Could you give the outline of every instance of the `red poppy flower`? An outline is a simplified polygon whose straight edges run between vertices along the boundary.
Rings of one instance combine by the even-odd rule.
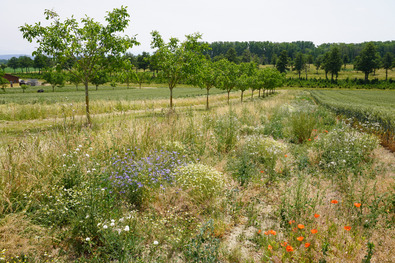
[[[305,247],[307,248],[312,244],[309,243],[305,243]]]
[[[347,231],[350,231],[351,230],[351,226],[346,226],[343,228]]]
[[[312,229],[311,232],[313,234],[315,234],[319,231],[316,229]]]
[[[293,247],[289,245],[286,247],[286,251],[288,252],[292,252],[293,251]]]
[[[302,236],[298,237],[297,238],[298,241],[303,241],[304,237]]]
[[[296,226],[300,229],[304,229],[305,226],[303,224],[299,224]]]
[[[333,204],[337,204],[338,202],[338,200],[331,200],[332,205]]]
[[[261,229],[259,229],[257,233],[260,234],[261,233]]]
[[[354,207],[355,205],[358,209],[361,205],[361,203],[354,203]]]
[[[268,250],[272,250],[272,246],[270,245],[268,245]]]
[[[267,231],[264,232],[265,235],[269,235],[269,232]]]
[[[316,218],[320,217],[320,215],[318,214],[314,214],[315,219]]]
[[[276,231],[272,230],[270,230],[269,233],[273,235],[276,235]]]

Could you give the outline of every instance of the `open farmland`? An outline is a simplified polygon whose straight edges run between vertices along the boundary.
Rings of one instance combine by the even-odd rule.
[[[384,139],[391,140],[386,144],[392,148],[393,148],[393,139],[395,132],[395,91],[367,90],[317,90],[311,92],[316,101],[332,110],[336,113],[361,122],[366,129],[374,131],[378,134],[386,134]]]
[[[265,262],[273,261],[282,262],[358,262],[370,257],[377,262],[392,262],[394,253],[394,156],[379,146],[377,138],[354,129],[323,106],[315,105],[308,92],[281,90],[271,97],[248,99],[241,103],[239,93],[231,93],[231,104],[227,105],[226,94],[212,95],[213,107],[209,111],[204,110],[204,97],[179,98],[175,100],[175,112],[168,112],[163,106],[167,101],[153,99],[151,108],[117,114],[116,110],[105,114],[93,114],[93,126],[89,128],[75,122],[72,118],[42,119],[8,122],[14,128],[2,133],[2,137],[7,143],[2,148],[0,177],[0,257],[7,261],[44,262],[70,262],[74,261],[97,262]],[[45,107],[47,103],[38,103],[36,107]],[[15,109],[26,106],[15,103]],[[16,138],[13,129],[18,130]],[[116,104],[116,100],[107,102]]]

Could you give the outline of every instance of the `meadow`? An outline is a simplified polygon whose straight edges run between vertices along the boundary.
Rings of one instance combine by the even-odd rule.
[[[125,94],[140,91],[126,88],[106,98],[102,95],[93,100],[93,127],[85,127],[83,113],[60,113],[84,108],[77,98],[64,101],[63,95],[71,91],[55,92],[53,100],[32,102],[35,94],[10,94],[1,111],[13,109],[3,116],[26,112],[1,123],[0,218],[0,260],[12,262],[343,262],[394,262],[394,227],[394,154],[381,147],[377,136],[357,129],[345,118],[340,118],[326,105],[317,104],[309,91],[283,89],[266,98],[248,98],[241,104],[239,92],[231,93],[231,103],[227,105],[226,94],[213,94],[210,98],[211,110],[204,110],[205,97],[187,90],[175,100],[175,112],[168,112],[168,99],[150,95],[151,89],[141,89],[141,99],[125,99]],[[390,104],[386,108],[390,113],[394,111],[391,102],[392,91],[365,91],[355,95],[355,105],[366,98],[373,104],[372,96]],[[314,98],[332,98],[332,91],[313,92]],[[43,112],[27,119],[27,107]],[[335,96],[352,96],[343,91]]]

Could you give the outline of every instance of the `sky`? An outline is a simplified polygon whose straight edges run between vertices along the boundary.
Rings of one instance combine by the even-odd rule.
[[[359,43],[369,41],[386,41],[395,40],[395,0],[217,0],[65,0],[20,0],[14,1],[0,0],[0,55],[11,54],[25,54],[30,55],[35,49],[36,45],[24,39],[18,28],[25,24],[32,24],[45,21],[44,9],[52,9],[58,13],[61,18],[69,18],[74,15],[78,20],[86,15],[104,24],[106,12],[127,5],[131,20],[125,33],[130,36],[136,35],[136,39],[142,45],[131,48],[130,52],[138,54],[144,51],[153,52],[150,48],[151,37],[150,32],[154,30],[159,31],[166,41],[171,37],[176,37],[181,40],[185,40],[185,35],[197,32],[203,34],[203,41],[211,42],[218,41],[266,41],[277,42],[310,41],[317,45],[324,43]]]

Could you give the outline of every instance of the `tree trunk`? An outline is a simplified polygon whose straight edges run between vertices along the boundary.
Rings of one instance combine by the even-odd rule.
[[[243,95],[244,91],[242,89],[241,94],[241,104],[243,101]]]
[[[368,77],[369,73],[367,72],[365,72],[365,83],[369,82],[368,81]]]
[[[252,93],[251,94],[251,99],[253,99],[253,97],[254,89],[251,89]]]
[[[388,69],[386,69],[386,77],[385,81],[389,80],[388,79]]]
[[[173,109],[173,105],[172,98],[173,96],[172,95],[173,87],[169,87],[170,91],[170,109]]]
[[[206,91],[207,89],[206,103],[206,110],[210,109],[209,108],[209,90],[211,89],[207,88]]]
[[[261,89],[259,89],[259,92],[258,97],[261,97]]]
[[[87,122],[88,126],[91,126],[91,120],[89,108],[89,97],[88,82],[84,83],[85,87],[85,98],[86,110]]]
[[[98,89],[98,85],[96,85],[96,92]]]
[[[230,103],[230,90],[228,90],[227,93],[228,97],[227,95],[227,101],[229,105]]]
[[[55,86],[52,86],[53,92],[55,91]]]
[[[298,71],[299,78],[300,80],[301,71]]]

